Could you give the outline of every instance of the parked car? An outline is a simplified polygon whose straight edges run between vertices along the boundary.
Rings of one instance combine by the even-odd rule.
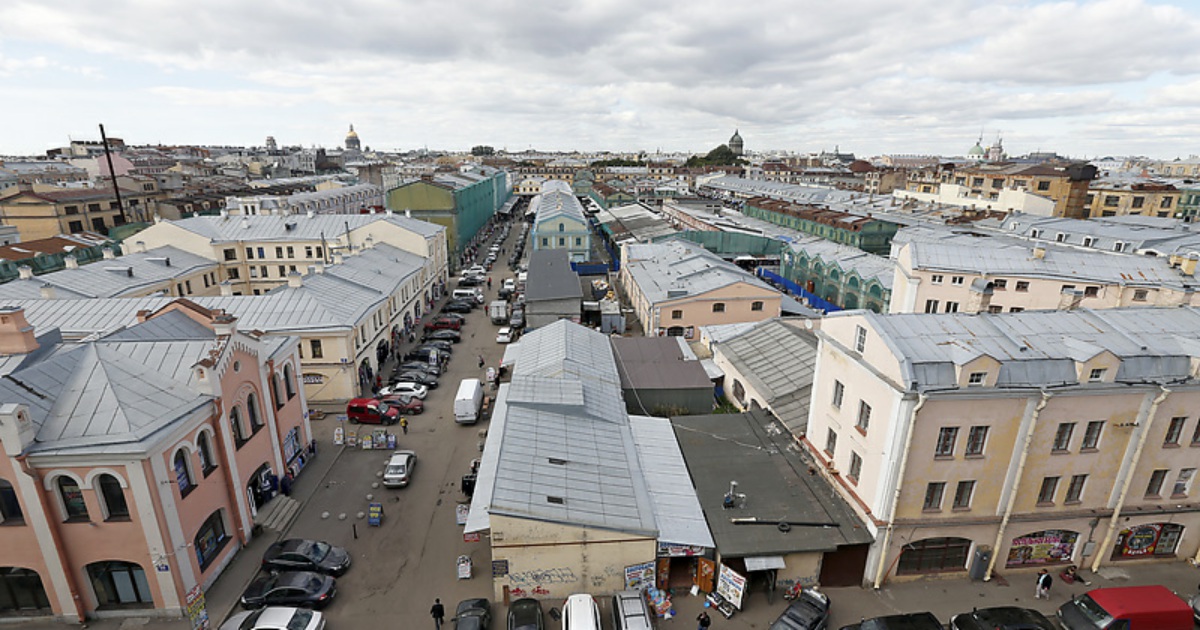
[[[438,386],[438,380],[434,377],[422,371],[415,371],[404,372],[399,374],[394,377],[393,381],[398,383],[401,382],[413,382],[423,385],[429,389],[436,389]]]
[[[427,340],[422,342],[419,347],[427,347],[436,348],[445,354],[450,355],[453,351],[453,342],[444,340]]]
[[[950,629],[955,630],[1055,630],[1056,626],[1043,614],[1035,610],[1017,607],[995,607],[975,610],[969,613],[962,613],[951,617]]]
[[[413,396],[397,395],[386,397],[382,399],[390,407],[397,410],[402,415],[419,415],[423,413],[424,409],[423,401]]]
[[[346,412],[348,420],[352,423],[391,425],[399,421],[400,411],[386,402],[377,399],[367,398],[356,398],[349,401]]]
[[[291,607],[268,607],[257,610],[237,613],[231,616],[220,626],[219,630],[324,630],[325,622],[322,613],[307,609]]]
[[[933,614],[928,612],[882,616],[863,620],[862,622],[844,626],[839,630],[943,630],[943,626]]]
[[[458,604],[454,618],[455,630],[488,630],[490,623],[490,602],[485,598],[463,600]]]
[[[478,275],[468,275],[460,278],[458,282],[458,287],[470,287],[483,285],[486,281],[484,276]]]
[[[507,622],[507,630],[544,630],[544,620],[540,602],[532,598],[523,598],[513,601],[509,608]]]
[[[498,329],[496,339],[497,343],[506,344],[511,342],[514,340],[513,333],[513,328],[506,326]]]
[[[525,326],[524,309],[514,309],[509,321],[509,325],[513,328],[522,328]]]
[[[429,374],[437,376],[442,374],[443,370],[441,366],[431,364],[427,362],[417,361],[406,361],[394,367],[394,373],[398,373],[410,371],[423,371]]]
[[[262,564],[263,570],[280,571],[312,571],[337,576],[344,574],[351,565],[351,557],[345,549],[331,545],[327,542],[308,539],[284,539],[272,544],[264,553]]]
[[[431,347],[425,346],[418,346],[405,353],[402,357],[404,361],[415,361],[428,362],[432,356],[436,356],[439,363],[449,359],[449,355]]]
[[[412,451],[396,451],[388,461],[387,468],[383,468],[383,486],[390,488],[404,488],[412,478],[412,471],[417,465],[417,454]]]
[[[461,328],[462,324],[461,320],[445,318],[437,318],[425,323],[424,328],[427,330],[440,330],[445,329],[458,330]]]
[[[239,601],[244,609],[253,609],[271,605],[276,606],[285,606],[323,608],[331,601],[336,592],[335,580],[331,576],[309,571],[283,571],[262,576],[254,580],[245,590]]]
[[[426,398],[428,392],[428,388],[421,384],[410,381],[402,381],[391,384],[391,386],[382,388],[378,394],[382,397],[397,395],[405,395],[415,397],[422,400]]]
[[[805,588],[800,593],[771,625],[769,630],[825,630],[828,623],[830,604],[829,598],[818,590]]]
[[[474,301],[460,300],[454,300],[446,303],[441,309],[442,313],[469,313],[473,311],[475,307]]]
[[[455,320],[459,322],[460,326],[466,323],[466,318],[464,314],[446,312],[442,312],[437,315],[437,319],[442,319]]]
[[[424,335],[423,341],[436,340],[440,340],[449,341],[453,343],[457,343],[461,341],[461,333],[458,331],[445,329],[430,332]]]

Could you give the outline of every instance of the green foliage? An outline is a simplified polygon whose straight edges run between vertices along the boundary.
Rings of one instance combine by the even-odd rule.
[[[684,166],[691,167],[715,166],[736,165],[743,165],[749,162],[740,158],[726,145],[722,144],[712,150],[704,156],[693,156],[688,159]]]
[[[611,158],[613,159],[599,160],[593,162],[589,165],[594,168],[615,167],[630,167],[643,166],[646,164],[644,161],[619,158]]]
[[[495,154],[495,150],[492,146],[484,145],[477,145],[471,148],[471,154],[474,156],[491,156]]]

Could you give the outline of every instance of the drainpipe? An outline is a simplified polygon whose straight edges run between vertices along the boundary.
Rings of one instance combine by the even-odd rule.
[[[1160,404],[1171,394],[1171,390],[1160,384],[1161,392],[1153,401],[1145,417],[1145,423],[1131,462],[1128,467],[1117,502],[1110,520],[1110,524],[1103,542],[1096,553],[1091,568],[1093,574],[1098,571],[1104,556],[1104,550],[1110,548],[1115,534],[1122,508],[1126,499],[1132,480],[1133,474],[1139,462]]]
[[[42,477],[28,461],[26,452],[16,456],[23,472],[32,478],[36,487],[36,493],[50,533],[60,557],[63,571],[75,609],[78,622],[82,624],[86,622],[86,616],[83,607],[83,599],[76,579],[75,570],[66,545],[64,544],[57,513],[48,502]]]
[[[893,498],[889,507],[888,522],[881,547],[881,552],[873,586],[876,591],[881,588],[887,563],[885,562],[894,526],[895,515],[902,487],[902,483],[913,436],[915,432],[915,420],[918,413],[928,398],[923,394],[918,394],[917,402],[909,416],[906,436],[899,467]]]
[[[1042,410],[1046,407],[1052,394],[1044,389],[1041,392],[1041,398],[1032,412],[1028,428],[1024,436],[1021,454],[1019,458],[1018,465],[1004,510],[1001,522],[999,526],[986,573],[983,578],[985,582],[990,581],[1011,515],[1013,510],[1027,460],[1028,455]]]

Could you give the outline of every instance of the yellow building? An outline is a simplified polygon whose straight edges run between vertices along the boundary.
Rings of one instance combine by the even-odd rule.
[[[1104,217],[1134,215],[1161,217],[1174,217],[1179,206],[1181,192],[1172,184],[1146,182],[1093,182],[1087,195],[1088,217]]]
[[[129,223],[147,221],[156,213],[156,192],[127,189],[123,187],[121,191],[122,204],[118,205],[115,193],[111,188],[64,188],[37,184],[8,189],[0,194],[0,219],[6,224],[15,226],[19,230],[22,240],[32,240],[87,231],[108,234],[108,229]]]
[[[1046,216],[1059,216],[1084,219],[1087,215],[1086,199],[1088,184],[1096,175],[1095,166],[1080,163],[1058,166],[1042,164],[986,163],[959,168],[945,167],[910,171],[905,189],[896,191],[896,196],[963,207],[1011,212],[1017,211]]]

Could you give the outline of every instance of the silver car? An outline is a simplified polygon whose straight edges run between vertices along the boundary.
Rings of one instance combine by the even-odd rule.
[[[408,450],[394,451],[387,464],[383,477],[383,485],[388,488],[405,487],[409,484],[417,459],[415,452]]]

